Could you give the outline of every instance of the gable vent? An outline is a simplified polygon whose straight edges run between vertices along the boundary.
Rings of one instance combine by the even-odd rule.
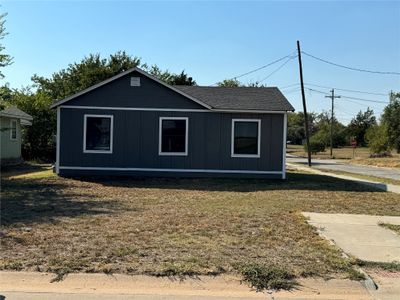
[[[131,77],[130,82],[130,86],[135,87],[141,86],[140,79],[140,77]]]

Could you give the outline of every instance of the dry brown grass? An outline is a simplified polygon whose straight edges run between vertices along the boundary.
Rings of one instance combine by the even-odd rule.
[[[392,151],[392,157],[378,158],[370,158],[370,154],[369,148],[365,147],[359,147],[355,149],[353,158],[353,147],[345,147],[341,148],[333,148],[333,159],[341,159],[345,162],[351,164],[365,165],[372,166],[381,167],[396,168],[400,168],[400,155],[394,151]],[[307,157],[307,154],[304,150],[303,146],[299,145],[288,145],[287,149],[287,153],[297,156],[302,157]],[[331,159],[329,147],[324,152],[320,152],[312,156],[313,158],[320,159]]]
[[[73,272],[116,272],[132,274],[174,275],[215,274],[234,271],[245,265],[277,266],[298,276],[345,276],[351,273],[351,262],[343,258],[339,250],[332,247],[309,226],[298,212],[303,211],[400,215],[400,195],[381,192],[343,180],[322,176],[290,172],[287,181],[273,180],[184,179],[146,179],[116,178],[89,180],[67,179],[53,176],[43,169],[48,175],[23,176],[2,173],[2,212],[0,269],[48,271],[60,273]]]

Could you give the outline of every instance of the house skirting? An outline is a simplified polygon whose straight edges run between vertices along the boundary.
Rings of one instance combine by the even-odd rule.
[[[137,168],[114,168],[92,167],[79,167],[59,166],[59,175],[68,177],[81,176],[123,176],[146,177],[169,177],[192,178],[245,178],[276,179],[280,179],[284,178],[284,172],[280,171],[263,171],[241,170],[226,170],[180,169]]]

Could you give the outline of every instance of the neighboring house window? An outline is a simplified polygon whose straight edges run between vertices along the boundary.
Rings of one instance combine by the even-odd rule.
[[[187,155],[188,149],[188,118],[184,117],[160,117],[159,130],[159,155]]]
[[[17,140],[17,121],[15,120],[10,120],[10,139],[13,140]]]
[[[112,153],[113,147],[113,115],[84,115],[84,132],[83,151],[86,153]]]
[[[260,142],[261,120],[257,119],[233,119],[232,122],[231,152],[231,157],[252,157],[256,158],[260,157]]]

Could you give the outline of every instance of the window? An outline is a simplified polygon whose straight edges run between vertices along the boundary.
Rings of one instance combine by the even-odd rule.
[[[86,153],[112,153],[113,141],[113,115],[84,115],[84,132],[83,151]]]
[[[182,117],[161,117],[159,127],[159,155],[187,155],[188,141],[188,118]]]
[[[17,140],[17,121],[15,120],[10,120],[10,139],[13,140]]]
[[[234,157],[249,157],[260,158],[260,129],[261,120],[257,119],[232,119],[232,133],[231,156]]]

